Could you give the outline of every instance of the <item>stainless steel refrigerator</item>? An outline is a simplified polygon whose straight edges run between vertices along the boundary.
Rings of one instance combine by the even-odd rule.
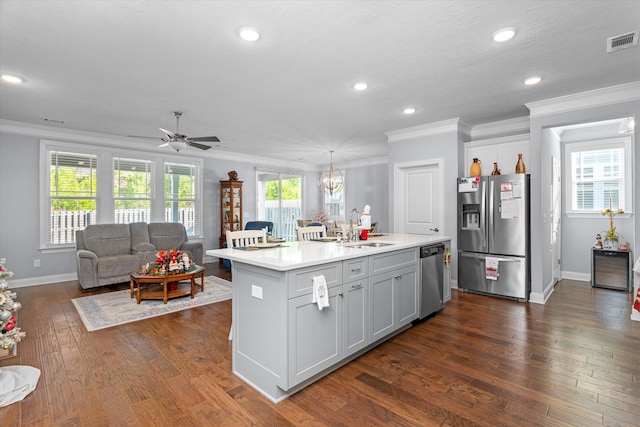
[[[458,289],[517,299],[523,302],[528,300],[530,291],[530,176],[525,174],[488,176],[458,178],[458,221]]]

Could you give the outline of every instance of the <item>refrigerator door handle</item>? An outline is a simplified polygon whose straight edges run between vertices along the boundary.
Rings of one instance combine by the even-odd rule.
[[[462,252],[461,256],[464,257],[476,259],[483,259],[483,260],[489,257],[493,258],[501,262],[521,262],[522,258],[503,258],[489,255],[485,254],[463,253]]]
[[[494,219],[496,215],[496,212],[494,212],[494,182],[491,180],[487,180],[489,187],[490,185],[488,203],[488,208],[489,214],[487,231],[489,242],[487,248],[488,252],[491,252],[493,247],[495,243],[495,234]]]
[[[480,205],[480,228],[482,231],[482,248],[485,248],[485,250],[488,250],[487,237],[488,228],[487,230],[486,206],[485,199],[486,185],[486,181],[482,180],[481,183],[481,198],[482,202]]]

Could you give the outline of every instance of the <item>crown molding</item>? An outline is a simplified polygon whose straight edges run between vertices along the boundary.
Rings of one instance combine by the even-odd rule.
[[[457,118],[452,119],[436,122],[385,132],[389,143],[411,140],[422,137],[451,133],[457,133],[460,131],[468,133],[470,127]]]
[[[472,140],[484,139],[498,135],[521,134],[528,134],[530,130],[530,118],[526,115],[525,117],[521,117],[488,123],[474,125],[471,131],[471,136]]]
[[[524,104],[530,111],[530,117],[536,117],[578,110],[594,107],[621,103],[624,102],[640,100],[640,81],[578,93]]]
[[[136,141],[136,148],[142,150],[146,149],[151,151],[157,149],[156,143],[143,139],[70,129],[0,119],[0,133],[4,133],[81,143],[105,147],[132,149],[132,141]],[[268,166],[272,166],[311,170],[318,169],[318,165],[243,154],[212,149],[207,151],[198,150],[198,152],[188,153],[181,151],[179,156],[217,159]]]
[[[497,137],[493,138],[489,138],[474,140],[464,143],[464,147],[472,147],[488,145],[509,143],[512,142],[516,142],[529,141],[530,136],[529,132],[524,134],[519,134]]]

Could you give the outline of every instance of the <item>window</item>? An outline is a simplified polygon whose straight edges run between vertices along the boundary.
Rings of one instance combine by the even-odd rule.
[[[269,170],[257,170],[257,220],[274,222],[273,235],[288,240],[297,240],[297,219],[302,219],[302,175],[298,173]]]
[[[114,158],[113,176],[114,186],[114,223],[127,224],[133,222],[150,222],[152,191],[152,177],[151,168],[152,162],[148,160],[144,160],[123,158]]]
[[[630,138],[617,138],[613,139],[579,143],[565,144],[565,155],[567,167],[567,192],[568,196],[567,205],[567,213],[595,213],[599,215],[602,210],[611,206],[614,210],[621,209],[629,213],[632,206],[631,200],[632,194],[631,160],[632,156]]]
[[[46,161],[47,191],[45,198],[45,203],[48,219],[44,232],[47,242],[52,245],[63,244],[75,241],[75,230],[82,229],[89,224],[95,224],[96,220],[97,182],[97,156],[86,153],[75,153],[53,150],[48,152]]]
[[[332,195],[327,191],[323,190],[324,196],[324,209],[327,214],[327,219],[331,221],[333,220],[340,219],[345,220],[344,193],[344,186],[338,191],[333,191]]]
[[[198,169],[195,165],[189,164],[165,163],[164,168],[165,221],[166,222],[180,222],[185,226],[188,235],[193,235],[199,222],[200,193],[199,176]]]
[[[146,222],[178,222],[184,225],[190,237],[201,238],[202,182],[202,160],[180,156],[176,162],[168,152],[166,157],[121,149],[119,153],[97,147],[87,149],[86,145],[42,140],[41,145],[41,239],[41,249],[54,249],[74,246],[75,240],[75,231],[84,229],[88,224]]]

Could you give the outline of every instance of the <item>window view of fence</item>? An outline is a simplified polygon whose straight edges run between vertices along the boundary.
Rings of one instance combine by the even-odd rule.
[[[274,223],[273,236],[289,240],[297,240],[297,219],[301,218],[302,209],[299,207],[282,207],[282,209],[277,206],[273,207],[265,207],[264,211],[265,215],[265,221],[269,221]],[[282,213],[282,221],[280,221],[280,216]]]
[[[96,211],[77,210],[79,211],[55,211],[51,212],[50,226],[51,233],[50,240],[50,244],[70,244],[75,243],[75,231],[84,229],[88,225],[96,223]],[[150,209],[121,209],[114,211],[114,223],[125,224],[136,222],[150,222]],[[178,222],[184,225],[188,235],[192,235],[195,224],[195,213],[193,208],[178,208]],[[165,211],[165,222],[174,222],[174,209],[168,207]]]

